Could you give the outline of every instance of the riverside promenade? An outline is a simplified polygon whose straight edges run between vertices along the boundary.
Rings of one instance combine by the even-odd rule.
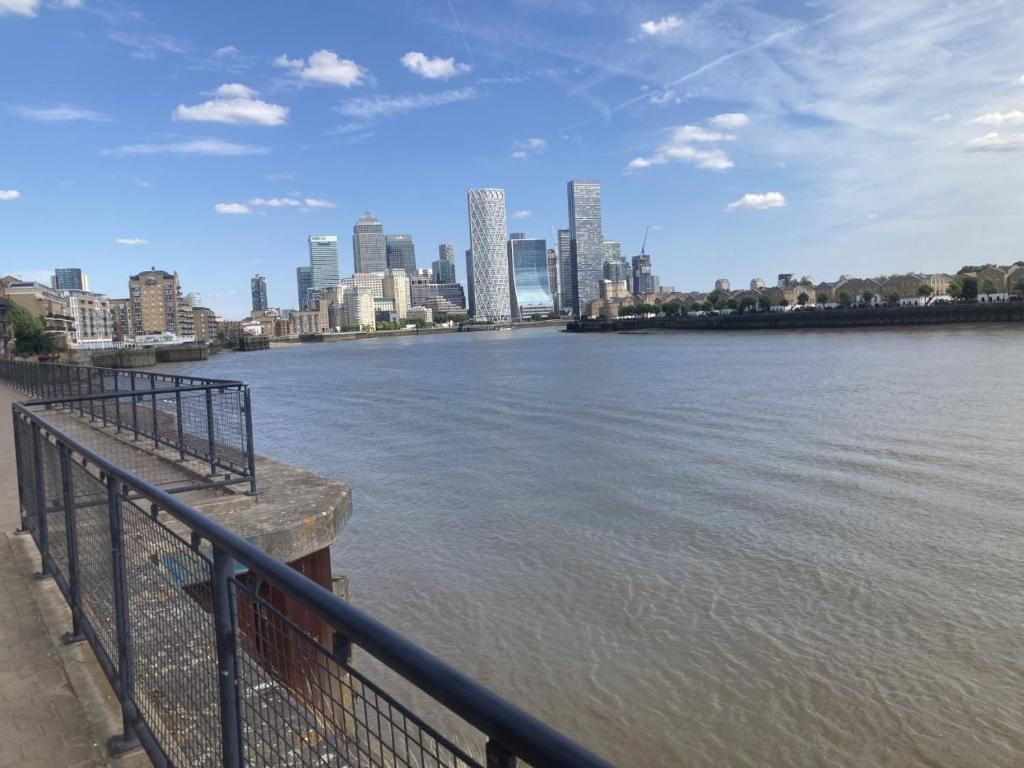
[[[118,705],[87,643],[64,646],[59,637],[71,624],[70,612],[53,579],[35,580],[32,574],[39,570],[39,556],[30,537],[14,535],[20,523],[11,413],[11,404],[21,396],[0,384],[0,768],[83,768],[87,766],[115,766],[123,768],[152,765],[141,749],[117,759],[109,759],[104,742],[119,730],[120,720]]]

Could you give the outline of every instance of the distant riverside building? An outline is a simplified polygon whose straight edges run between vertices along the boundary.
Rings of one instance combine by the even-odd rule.
[[[554,311],[554,303],[549,289],[546,240],[539,238],[512,237],[507,241],[507,252],[510,280],[510,301],[513,319],[528,319],[537,314],[548,315]]]
[[[603,280],[622,281],[627,284],[627,288],[632,282],[632,278],[631,269],[627,262],[620,257],[614,260],[605,261],[603,265]]]
[[[574,312],[578,314],[591,301],[599,297],[600,282],[603,277],[603,238],[600,182],[593,180],[572,180],[567,183],[568,206],[573,270],[576,284],[573,305]]]
[[[51,279],[51,288],[58,290],[88,290],[88,279],[79,268],[56,268]]]
[[[557,246],[558,250],[559,272],[559,303],[562,312],[573,312],[573,303],[576,290],[576,278],[572,262],[571,235],[569,229],[559,229]]]
[[[796,282],[793,273],[780,273],[777,277],[777,287],[782,288],[788,288],[793,286]]]
[[[622,260],[621,249],[621,243],[617,241],[605,240],[602,244],[602,252],[603,262],[605,263]]]
[[[251,278],[251,286],[252,308],[253,312],[260,311],[264,311],[268,309],[267,287],[266,277],[258,274]]]
[[[765,281],[761,278],[753,278],[750,282],[750,289],[751,291],[764,289],[765,285]]]
[[[507,322],[511,319],[510,280],[506,241],[507,237],[505,195],[503,189],[471,189],[467,194],[472,289],[474,316],[495,322]]]
[[[559,272],[559,263],[557,253],[554,249],[547,249],[546,254],[549,292],[552,298],[555,314],[561,312],[561,302]]]
[[[168,332],[181,337],[189,337],[194,335],[194,323],[191,306],[187,304],[182,296],[178,274],[152,268],[129,278],[129,297],[131,304],[131,331],[134,336],[157,334]]]
[[[466,296],[462,285],[458,283],[418,283],[414,281],[410,286],[411,300],[411,306],[450,305],[450,310],[465,313],[466,309]]]
[[[131,300],[127,298],[110,299],[108,304],[111,314],[111,332],[113,341],[125,341],[135,336],[132,329]]]
[[[16,304],[29,312],[32,316],[40,318],[48,335],[54,337],[59,348],[66,348],[72,343],[76,326],[68,305],[68,299],[55,289],[37,282],[26,282],[10,276],[2,278],[7,298],[11,304]]]
[[[633,292],[638,295],[642,295],[657,292],[658,278],[652,274],[652,266],[650,254],[643,253],[633,257],[632,261],[633,283]]]
[[[415,251],[411,235],[405,234],[385,235],[386,253],[386,264],[388,269],[403,269],[411,276],[417,273]]]
[[[355,273],[382,272],[387,268],[386,245],[383,225],[378,219],[367,211],[357,221],[353,228],[353,269]]]
[[[358,287],[347,287],[343,289],[344,301],[342,305],[341,322],[336,325],[357,327],[362,330],[375,330],[375,311],[374,298],[370,290]]]
[[[474,286],[472,264],[472,248],[465,250],[467,293],[467,302],[468,314],[475,317],[475,309]]]
[[[439,254],[439,258],[432,265],[432,276],[435,283],[456,283],[455,252],[454,245],[450,244],[440,244],[438,248]]]
[[[216,339],[217,335],[217,325],[215,313],[209,308],[194,305],[193,310],[194,332],[197,343],[209,343]]]
[[[720,278],[715,280],[715,291],[725,291],[727,292],[731,290],[731,285],[729,280],[725,278]]]
[[[312,288],[317,289],[334,287],[338,285],[340,278],[338,258],[338,237],[334,235],[312,235],[308,238],[310,261]]]
[[[184,295],[184,301],[193,308],[203,306],[201,295],[196,292],[190,292]]]
[[[602,279],[600,287],[600,299],[607,301],[625,299],[630,296],[625,280],[618,280]]]
[[[308,310],[310,302],[310,289],[312,289],[312,268],[308,266],[301,266],[296,269],[296,278],[298,301],[298,306],[300,310]]]
[[[382,278],[382,286],[383,298],[392,300],[394,304],[394,312],[398,319],[409,317],[410,301],[410,280],[408,274],[402,269],[394,268],[387,271]]]
[[[108,299],[105,295],[82,290],[63,290],[59,292],[67,301],[70,315],[74,320],[75,327],[72,336],[72,342],[78,344],[90,342],[113,342],[113,320]]]

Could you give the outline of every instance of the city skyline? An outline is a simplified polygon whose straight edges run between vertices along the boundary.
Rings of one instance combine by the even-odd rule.
[[[116,5],[107,0],[0,3],[0,55],[19,76],[8,85],[0,112],[0,146],[19,147],[0,163],[0,247],[7,271],[36,279],[57,263],[87,267],[95,290],[118,296],[126,273],[172,262],[221,313],[238,315],[248,303],[246,287],[231,276],[259,271],[268,277],[271,305],[290,305],[291,269],[303,260],[301,241],[310,232],[344,233],[369,208],[394,231],[407,232],[429,252],[443,241],[465,250],[462,198],[467,188],[504,187],[513,227],[555,243],[557,230],[567,226],[562,184],[573,177],[602,179],[605,237],[621,241],[626,259],[636,254],[646,226],[653,224],[647,247],[665,284],[701,287],[726,274],[735,281],[784,269],[823,276],[956,268],[976,252],[986,261],[1021,249],[1019,160],[1024,66],[1017,51],[1023,22],[1010,3],[940,6],[920,0],[886,3],[759,4],[557,3],[547,8],[520,0],[454,8],[407,2],[265,9],[259,25],[239,24],[230,9]],[[38,235],[54,230],[76,234],[56,240]]]

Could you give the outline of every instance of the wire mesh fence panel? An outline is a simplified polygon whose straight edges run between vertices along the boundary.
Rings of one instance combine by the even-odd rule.
[[[79,563],[78,568],[82,612],[92,627],[102,648],[112,665],[116,667],[118,658],[115,616],[109,511],[106,485],[75,461],[72,466]]]
[[[23,526],[35,537],[36,524],[35,503],[35,464],[32,443],[32,436],[33,428],[29,422],[21,416],[15,415],[14,424],[17,467],[22,519]]]
[[[217,675],[217,654],[211,606],[211,562],[133,502],[122,501],[122,517],[124,529],[125,567],[134,668],[134,696],[141,716],[163,746],[173,764],[195,766],[221,764],[221,738]]]
[[[260,596],[252,594],[247,586],[235,583],[242,653],[239,657],[239,677],[242,691],[243,737],[247,764],[257,766],[322,766],[437,768],[475,768],[481,765],[347,665],[338,662],[330,651],[302,630]]]
[[[69,581],[67,537],[61,464],[59,447],[42,432],[39,436],[39,461],[42,480],[42,505],[47,531],[47,547],[50,563],[54,570],[53,574],[63,592],[67,594]]]

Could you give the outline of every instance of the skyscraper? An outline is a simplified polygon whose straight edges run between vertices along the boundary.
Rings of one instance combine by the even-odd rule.
[[[432,265],[433,282],[441,284],[452,283],[456,282],[456,274],[454,256],[454,245],[450,244],[440,244],[438,248],[439,254],[439,258]]]
[[[83,274],[81,268],[56,268],[51,279],[51,287],[57,290],[88,290],[88,279]]]
[[[383,225],[378,219],[368,212],[364,212],[363,216],[359,218],[353,228],[353,256],[355,273],[368,272],[382,272],[387,268],[385,239]]]
[[[475,316],[475,306],[474,287],[472,257],[472,248],[465,250],[466,270],[467,294],[467,299],[468,313],[471,317]]]
[[[266,277],[258,274],[251,278],[252,310],[255,312],[260,311],[264,311],[268,309],[267,287]]]
[[[309,291],[312,287],[312,269],[308,266],[301,266],[296,269],[296,276],[298,299],[298,306],[300,310],[307,310],[309,307]]]
[[[559,288],[560,307],[562,312],[573,312],[576,276],[573,267],[571,249],[571,237],[569,229],[558,229]]]
[[[584,311],[587,303],[599,297],[600,281],[603,277],[603,241],[600,182],[593,180],[572,180],[567,183],[568,205],[572,259],[576,283],[573,304],[573,313],[578,314]]]
[[[561,309],[560,298],[559,264],[557,254],[554,249],[548,249],[546,253],[549,291],[552,298],[555,313],[560,313]]]
[[[409,277],[416,274],[416,265],[415,250],[411,235],[405,234],[394,234],[385,236],[386,268],[391,269],[404,269]]]
[[[633,281],[633,292],[638,295],[642,295],[657,292],[660,282],[656,276],[652,274],[652,266],[650,254],[642,253],[633,257],[632,261]]]
[[[311,235],[309,239],[309,247],[312,287],[317,289],[336,287],[339,283],[340,278],[337,247],[338,239],[337,235]]]
[[[518,320],[527,319],[535,315],[549,315],[553,310],[553,301],[549,290],[547,268],[546,243],[545,239],[530,239],[519,237],[509,239],[507,243],[507,254],[510,278],[510,297],[513,318]]]
[[[469,226],[472,297],[472,304],[475,317],[495,322],[508,322],[511,318],[511,308],[509,291],[510,279],[506,240],[507,227],[504,189],[472,189],[467,192],[468,220]]]

